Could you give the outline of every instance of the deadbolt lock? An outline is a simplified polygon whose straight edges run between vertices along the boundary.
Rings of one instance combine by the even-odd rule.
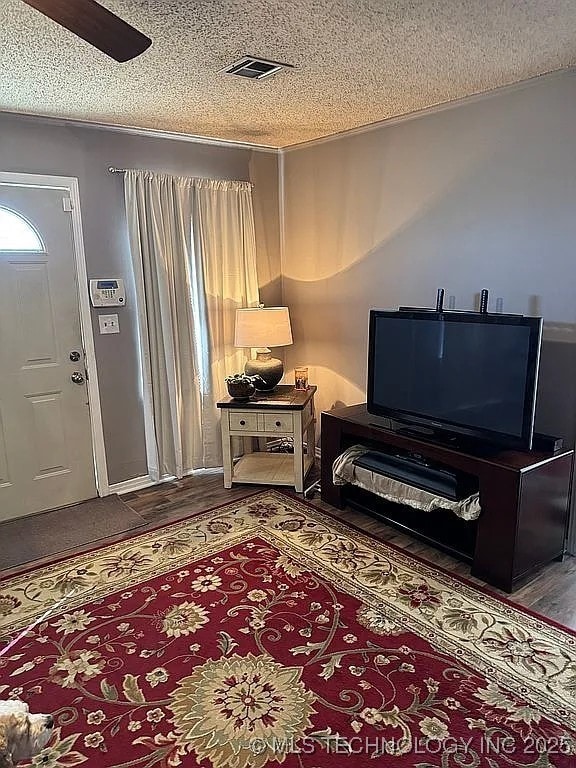
[[[69,357],[70,361],[74,362],[78,362],[81,358],[81,354],[80,352],[76,350],[72,350],[69,355]]]

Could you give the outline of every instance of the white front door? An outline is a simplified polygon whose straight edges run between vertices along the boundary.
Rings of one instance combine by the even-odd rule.
[[[71,214],[64,210],[63,200],[67,193],[56,189],[11,186],[0,182],[0,521],[77,502],[97,496],[83,349],[79,314]]]

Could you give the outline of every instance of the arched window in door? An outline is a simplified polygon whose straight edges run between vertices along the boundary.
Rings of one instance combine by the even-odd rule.
[[[45,251],[44,246],[38,233],[31,223],[19,214],[9,209],[0,206],[0,251]]]

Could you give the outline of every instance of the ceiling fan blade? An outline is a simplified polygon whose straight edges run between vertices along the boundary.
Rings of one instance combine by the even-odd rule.
[[[138,56],[151,45],[152,40],[94,0],[22,0],[27,4],[36,9],[119,62],[125,62]]]

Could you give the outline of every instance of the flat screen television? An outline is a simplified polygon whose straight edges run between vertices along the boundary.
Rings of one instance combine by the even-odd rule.
[[[369,413],[456,436],[460,435],[504,447],[531,449],[543,318],[493,314],[415,310],[384,311],[372,310],[370,315],[367,400]]]

